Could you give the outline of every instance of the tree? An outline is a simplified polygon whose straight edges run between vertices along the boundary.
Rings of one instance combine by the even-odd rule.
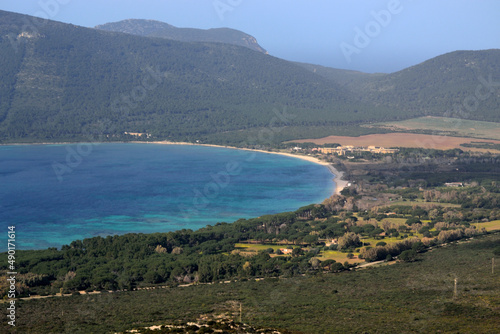
[[[415,261],[417,256],[417,252],[414,250],[405,250],[400,254],[398,258],[402,261],[405,262],[413,262]]]
[[[423,251],[425,249],[425,245],[420,241],[415,242],[412,246],[412,250],[413,250],[418,253],[419,252]]]
[[[246,261],[243,266],[243,268],[242,266],[243,270],[247,273],[250,273],[252,268],[251,263],[248,261]]]
[[[307,235],[307,236],[303,238],[303,241],[308,244],[312,244],[312,245],[316,244],[318,240],[318,236],[316,235]]]
[[[156,252],[161,254],[162,253],[167,253],[167,249],[164,247],[160,245],[157,245],[155,249],[155,253]]]
[[[407,219],[405,223],[406,225],[410,226],[414,224],[421,224],[421,223],[420,219],[419,219],[415,217],[410,217],[412,218]]]
[[[293,249],[292,252],[292,256],[297,257],[303,254],[303,250],[299,247],[297,247]]]
[[[148,283],[156,284],[161,282],[162,280],[161,276],[155,271],[148,271],[144,276],[144,281]]]
[[[316,269],[321,265],[321,261],[317,258],[313,257],[315,258],[311,258],[310,261],[309,261],[312,267],[312,268]]]
[[[336,264],[336,261],[332,259],[328,259],[326,260],[321,262],[321,266],[324,268],[327,267],[330,271],[332,266],[335,262]]]
[[[360,239],[359,235],[351,232],[350,233],[346,233],[345,235],[338,239],[338,247],[340,250],[349,248],[353,247],[357,247],[362,245],[360,241]]]
[[[176,247],[172,250],[172,254],[174,254],[179,255],[183,253],[183,249],[180,247]]]

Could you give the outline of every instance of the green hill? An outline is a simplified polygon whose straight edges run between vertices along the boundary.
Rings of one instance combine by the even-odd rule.
[[[409,113],[419,116],[429,115],[471,119],[475,120],[500,122],[500,49],[478,51],[458,51],[439,56],[419,64],[391,74],[369,74],[353,71],[341,70],[307,64],[298,64],[346,88],[362,101],[371,102],[402,112],[403,117]]]
[[[3,141],[41,141],[84,140],[97,134],[112,139],[123,139],[123,132],[148,132],[158,139],[188,140],[205,139],[212,135],[234,133],[233,142],[248,136],[239,134],[239,130],[287,126],[295,127],[342,126],[373,120],[384,120],[388,110],[356,101],[345,89],[292,63],[242,47],[218,43],[189,43],[157,38],[148,38],[81,27],[50,21],[33,29],[23,30],[23,25],[33,19],[27,16],[1,11],[0,16],[0,97],[0,136]],[[277,115],[275,111],[285,109],[290,116]]]
[[[260,46],[254,37],[234,29],[224,28],[205,29],[183,28],[179,28],[166,23],[152,20],[144,20],[130,19],[96,26],[96,29],[119,32],[148,37],[161,37],[180,41],[193,42],[215,42],[231,44],[247,47],[253,50],[268,54],[267,51]]]

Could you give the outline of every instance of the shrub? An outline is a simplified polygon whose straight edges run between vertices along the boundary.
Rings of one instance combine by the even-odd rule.
[[[420,219],[419,219],[415,217],[410,217],[412,218],[407,219],[405,223],[406,225],[410,226],[414,224],[421,224],[421,223]]]
[[[494,255],[499,256],[500,256],[500,246],[496,246],[498,247],[494,248],[493,253]]]
[[[344,270],[344,268],[343,264],[339,262],[336,262],[331,265],[330,270],[333,272],[338,272]]]

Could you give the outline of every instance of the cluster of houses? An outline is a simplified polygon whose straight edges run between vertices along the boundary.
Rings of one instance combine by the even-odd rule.
[[[281,248],[280,250],[282,253],[283,254],[287,255],[292,254],[293,250],[294,249],[285,248]]]
[[[346,146],[339,146],[337,147],[313,148],[312,151],[321,153],[326,154],[336,154],[340,156],[345,155],[349,153],[360,152],[368,152],[378,154],[388,154],[395,153],[399,151],[398,149],[388,149],[383,147],[373,146],[364,147]]]
[[[448,187],[464,187],[464,183],[462,182],[448,182],[450,183],[445,183],[445,186]]]
[[[125,135],[128,135],[137,137],[141,137],[145,136],[147,138],[151,138],[151,134],[147,133],[130,132],[124,132]]]

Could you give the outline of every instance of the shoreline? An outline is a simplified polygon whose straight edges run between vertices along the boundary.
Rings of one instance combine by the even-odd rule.
[[[91,144],[112,143],[156,144],[169,145],[182,145],[201,146],[221,148],[251,151],[270,154],[280,155],[304,160],[327,167],[334,176],[333,181],[335,184],[334,194],[339,195],[342,190],[348,186],[349,181],[343,179],[344,172],[339,171],[331,164],[315,157],[311,156],[281,152],[273,152],[262,150],[219,145],[211,144],[194,143],[184,142],[158,141],[151,141],[147,142],[141,141],[120,141],[116,142],[105,142],[93,143]],[[0,146],[6,146],[13,145],[11,146],[34,145],[67,145],[83,143],[85,142],[43,142],[41,143],[16,143],[0,144]]]

